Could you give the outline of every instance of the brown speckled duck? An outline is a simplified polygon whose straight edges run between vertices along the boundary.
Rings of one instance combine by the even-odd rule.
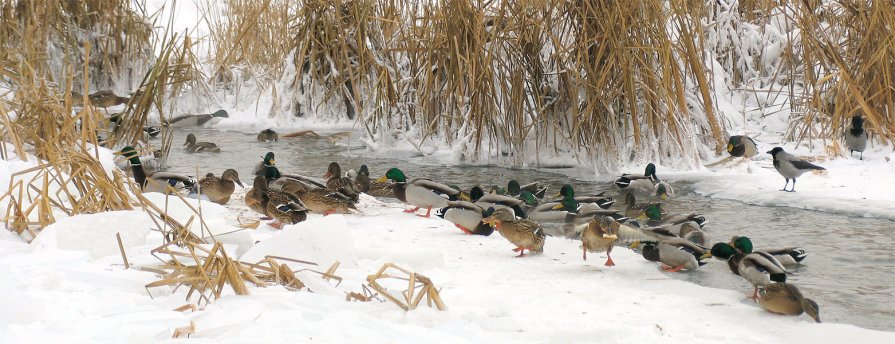
[[[268,201],[267,193],[268,187],[267,179],[263,176],[256,176],[252,188],[245,196],[245,203],[250,209],[266,217],[267,213],[266,209]]]
[[[206,177],[199,181],[200,190],[201,194],[205,195],[212,202],[224,205],[228,203],[231,196],[235,189],[235,184],[237,184],[241,187],[245,187],[239,179],[238,173],[233,169],[226,169],[220,177],[217,177],[210,173]]]
[[[339,192],[349,197],[354,202],[358,202],[358,192],[354,186],[354,182],[349,178],[342,175],[341,168],[337,162],[333,162],[329,164],[327,171],[323,176],[326,180],[326,188],[331,191]]]
[[[766,310],[773,313],[787,315],[800,315],[804,312],[814,319],[817,324],[821,322],[819,315],[819,307],[816,302],[809,298],[805,298],[796,286],[788,283],[773,283],[763,288],[759,293],[758,302],[761,307]]]
[[[394,196],[393,183],[384,182],[382,183],[370,179],[369,172],[367,165],[361,165],[354,182],[355,188],[357,191],[362,192],[375,197],[388,197],[393,198]]]
[[[257,136],[257,138],[256,138],[258,142],[274,142],[278,141],[279,136],[278,135],[274,130],[270,129],[265,129],[260,132]]]
[[[190,153],[200,153],[205,152],[220,153],[220,147],[213,143],[209,142],[197,142],[197,138],[194,134],[190,133],[187,137],[184,145],[187,152]]]
[[[490,225],[496,229],[500,234],[516,246],[513,252],[519,252],[518,257],[523,257],[526,249],[533,253],[543,253],[543,249],[546,237],[544,232],[538,223],[527,219],[517,219],[511,209],[502,208],[495,209],[490,207],[488,211],[493,211],[492,215],[486,218],[482,219],[482,222]]]

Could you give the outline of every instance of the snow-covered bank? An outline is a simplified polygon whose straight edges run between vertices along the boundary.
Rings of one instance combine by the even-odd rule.
[[[713,171],[705,170],[667,174],[676,179],[692,182],[694,191],[705,196],[736,200],[752,204],[808,209],[857,216],[884,218],[895,220],[895,214],[892,210],[892,205],[895,200],[895,185],[888,182],[889,176],[895,169],[895,153],[891,152],[874,151],[865,153],[864,160],[841,158],[815,162],[828,170],[819,174],[807,173],[796,180],[796,193],[780,192],[785,182],[784,178],[777,173],[768,154],[758,157],[752,161],[735,163],[717,168]]]
[[[895,340],[895,333],[874,331],[843,324],[813,324],[809,318],[776,316],[743,299],[746,292],[706,288],[668,277],[652,263],[623,248],[613,252],[616,268],[603,267],[604,255],[592,255],[589,261],[582,261],[578,242],[549,237],[543,255],[514,259],[511,245],[497,233],[491,237],[465,236],[445,220],[420,218],[401,212],[402,206],[363,197],[360,207],[364,216],[313,216],[307,221],[278,232],[265,228],[244,232],[262,241],[240,257],[250,261],[266,253],[316,261],[325,266],[334,259],[345,263],[336,274],[346,279],[337,287],[321,289],[316,293],[286,291],[283,287],[251,288],[248,296],[227,295],[200,311],[183,313],[171,311],[185,303],[186,287],[172,293],[169,288],[152,288],[152,298],[143,287],[158,278],[151,273],[123,269],[118,251],[85,250],[83,244],[114,245],[114,241],[70,234],[90,232],[95,224],[118,221],[122,230],[141,232],[153,226],[146,216],[116,212],[91,215],[89,221],[60,221],[41,238],[45,245],[29,245],[4,236],[0,244],[0,271],[4,281],[0,295],[5,306],[0,313],[0,342],[150,342],[170,338],[173,329],[195,323],[197,331],[190,338],[214,342],[291,342],[302,341],[342,342],[349,341],[382,342],[715,342],[779,343],[790,342],[886,342]],[[441,312],[423,307],[406,313],[390,303],[345,303],[343,292],[358,291],[366,277],[388,261],[429,276],[438,288],[449,310]],[[143,242],[131,241],[126,248],[131,263],[137,266],[157,262],[148,252],[162,241],[157,233],[150,232]]]

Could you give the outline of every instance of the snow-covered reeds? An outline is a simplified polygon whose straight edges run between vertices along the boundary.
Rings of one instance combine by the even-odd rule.
[[[792,140],[820,139],[829,140],[838,154],[839,142],[853,115],[863,115],[868,129],[883,145],[895,141],[895,34],[895,1],[815,1],[788,3],[786,9],[800,32],[793,43],[797,48],[791,50],[795,58],[801,60],[801,65],[794,66],[797,81],[803,86],[795,102],[795,112],[799,116],[792,119],[790,132]]]

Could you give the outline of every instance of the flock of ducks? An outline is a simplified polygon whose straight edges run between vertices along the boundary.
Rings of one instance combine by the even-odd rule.
[[[559,227],[581,241],[582,259],[586,260],[588,253],[606,253],[605,266],[615,266],[610,253],[617,247],[635,250],[647,260],[661,263],[662,270],[673,272],[696,270],[712,257],[726,261],[731,271],[753,285],[752,299],[769,312],[792,315],[806,313],[819,323],[819,308],[815,302],[803,296],[795,285],[786,283],[787,267],[797,266],[806,256],[805,251],[797,247],[770,249],[753,249],[750,238],[739,237],[709,246],[703,227],[709,222],[701,213],[669,214],[663,208],[674,196],[674,188],[666,181],[658,178],[655,164],[649,163],[642,174],[623,174],[613,184],[625,201],[621,207],[613,208],[616,200],[605,193],[578,195],[572,185],[566,184],[551,198],[547,193],[547,187],[532,183],[523,185],[512,179],[504,187],[478,185],[465,189],[424,178],[409,178],[399,168],[390,168],[379,178],[373,179],[366,164],[345,174],[338,162],[332,162],[323,174],[324,182],[300,175],[282,173],[277,166],[275,152],[266,152],[255,168],[253,185],[244,198],[245,204],[276,228],[305,221],[309,214],[362,214],[356,207],[360,193],[395,199],[410,206],[405,212],[428,218],[434,215],[449,221],[466,234],[487,236],[496,231],[513,245],[518,258],[543,252],[549,226]],[[182,175],[164,172],[147,173],[134,147],[125,147],[119,153],[129,161],[135,181],[147,192],[185,192],[200,195],[217,204],[228,204],[237,184],[243,186],[236,171],[232,169],[225,170],[220,177],[210,173],[198,181]],[[778,146],[769,152],[774,158],[774,165],[784,178],[795,180],[803,171],[820,168],[786,153]],[[746,136],[734,136],[729,139],[728,152],[733,156],[752,157],[758,151],[754,141]],[[183,148],[190,153],[219,152],[220,148],[215,143],[198,141],[194,134],[189,134]],[[275,131],[268,129],[258,133],[257,141],[270,142],[280,139]],[[638,198],[653,201],[638,204]]]

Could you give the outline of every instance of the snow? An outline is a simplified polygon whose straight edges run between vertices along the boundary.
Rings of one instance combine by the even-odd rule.
[[[789,317],[770,314],[743,298],[746,292],[707,288],[673,278],[633,252],[619,248],[612,253],[617,267],[603,267],[605,255],[596,254],[582,262],[578,241],[549,237],[543,254],[515,259],[511,244],[496,233],[489,237],[464,235],[451,224],[439,218],[423,218],[404,213],[402,204],[380,202],[364,196],[358,206],[364,215],[311,216],[307,221],[274,232],[266,226],[241,232],[260,241],[240,257],[249,263],[269,254],[321,263],[313,270],[324,271],[335,259],[342,263],[336,274],[346,279],[337,286],[308,271],[299,274],[315,292],[291,291],[279,286],[249,287],[250,295],[236,296],[226,287],[224,297],[195,312],[175,312],[185,301],[187,289],[153,288],[151,297],[143,286],[159,278],[152,273],[123,268],[113,232],[122,229],[130,264],[140,266],[158,263],[148,252],[162,241],[157,233],[146,235],[147,217],[137,211],[82,215],[59,221],[40,234],[37,244],[29,245],[9,236],[0,236],[0,303],[0,342],[152,342],[169,340],[174,329],[195,323],[197,330],[190,338],[202,342],[406,342],[461,343],[474,342],[712,342],[777,343],[799,341],[829,343],[849,341],[888,342],[895,340],[895,333],[869,330],[843,324],[814,324],[807,316]],[[389,303],[344,302],[344,292],[359,291],[366,278],[389,261],[427,276],[436,284],[448,309],[441,312],[424,306],[408,313]],[[203,212],[212,231],[219,231],[233,215],[230,210],[203,202]],[[183,216],[190,213],[180,201],[168,203],[172,214]],[[385,284],[396,292],[407,282]],[[157,203],[163,195],[152,196]]]

